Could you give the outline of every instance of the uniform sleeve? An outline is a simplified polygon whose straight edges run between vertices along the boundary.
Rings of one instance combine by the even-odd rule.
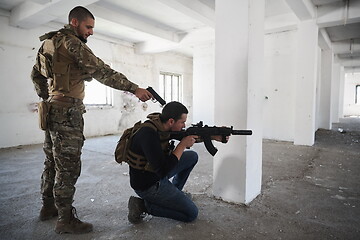
[[[31,78],[38,96],[44,99],[45,101],[49,96],[48,89],[48,85],[47,78],[42,75],[39,71],[39,67],[40,68],[38,59],[36,59],[36,63],[33,67],[31,74]]]
[[[112,69],[109,65],[105,64],[100,58],[96,57],[90,49],[83,43],[79,40],[68,36],[65,40],[65,47],[78,63],[79,67],[83,69],[87,73],[97,80],[103,84],[116,89],[128,91],[134,93],[138,86],[138,85],[128,80],[125,75]]]

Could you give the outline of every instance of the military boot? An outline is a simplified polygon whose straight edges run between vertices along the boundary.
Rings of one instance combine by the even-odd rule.
[[[57,216],[58,216],[58,212],[57,208],[56,208],[53,200],[43,200],[43,205],[40,211],[40,213],[39,217],[40,221],[45,221]]]
[[[64,211],[64,213],[59,218],[54,229],[56,233],[61,234],[65,233],[76,234],[81,234],[91,232],[93,229],[93,225],[89,223],[79,220],[77,215],[76,210],[73,206],[72,209]]]
[[[131,223],[136,224],[141,223],[144,215],[143,214],[147,212],[147,210],[145,206],[145,203],[143,199],[136,197],[132,196],[129,198],[128,205],[129,212],[128,215],[128,219]]]

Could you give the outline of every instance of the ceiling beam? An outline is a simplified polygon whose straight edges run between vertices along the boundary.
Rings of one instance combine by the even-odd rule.
[[[168,6],[176,10],[181,12],[186,15],[203,23],[204,24],[213,28],[215,28],[215,10],[213,9],[207,5],[197,0],[159,0],[159,1]]]
[[[314,4],[313,4],[311,0],[285,0],[288,5],[299,19],[300,20],[302,21],[312,19],[315,17],[316,12],[316,8]]]
[[[210,27],[199,29],[193,31],[186,34],[180,43],[176,44],[172,43],[168,41],[147,41],[135,44],[135,52],[141,54],[155,53],[160,52],[172,50],[182,47],[186,47],[193,46],[210,42],[215,40],[215,30]]]
[[[0,9],[0,16],[4,16],[9,17],[11,16],[11,12],[3,9]]]
[[[318,7],[317,16],[317,23],[319,27],[330,27],[349,24],[352,23],[360,22],[360,1],[349,1],[348,9],[344,1],[335,2],[330,4],[323,5]]]
[[[325,29],[323,29],[323,28],[319,30],[318,35],[319,33],[318,40],[318,44],[322,50],[330,50],[332,48],[332,44],[328,34]]]
[[[11,11],[10,20],[10,25],[13,26],[28,29],[40,26],[56,19],[64,16],[64,12],[67,15],[70,10],[74,7],[80,5],[85,6],[93,3],[99,0],[81,0],[77,1],[69,0],[54,0],[45,4],[41,4],[30,1],[25,1],[17,6]]]
[[[135,53],[140,54],[148,54],[162,52],[168,51],[173,49],[177,47],[179,45],[172,42],[166,41],[162,41],[151,40],[143,42],[142,42],[135,44]]]
[[[360,73],[360,66],[358,67],[344,67],[345,72],[348,73]]]
[[[312,0],[315,5],[317,6],[331,3],[339,1],[340,0]]]
[[[336,54],[345,54],[360,53],[360,39],[355,39],[353,40],[347,40],[336,42],[333,43],[333,52]]]
[[[360,52],[353,52],[353,53],[337,54],[337,56],[341,59],[360,59]]]
[[[279,15],[277,15],[271,16],[266,18],[264,24],[265,34],[269,34],[273,33],[289,31],[297,29],[297,26],[299,21],[295,14],[291,12],[288,13]]]
[[[141,18],[141,16],[131,15],[128,11],[123,11],[119,12],[119,10],[115,11],[96,5],[92,5],[88,7],[91,12],[95,15],[97,19],[101,18],[107,21],[112,22],[116,25],[121,25],[129,29],[147,34],[176,43],[180,42],[183,37],[179,30],[175,29],[171,29],[171,28],[167,26],[161,27],[160,24],[153,23],[153,25],[149,19]]]
[[[360,58],[352,58],[354,59],[349,58],[343,59],[336,57],[335,59],[335,63],[339,63],[341,66],[348,67],[360,67]]]

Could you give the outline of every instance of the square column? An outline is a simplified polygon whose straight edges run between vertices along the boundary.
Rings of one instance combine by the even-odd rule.
[[[227,201],[246,204],[252,201],[261,191],[262,160],[262,108],[264,97],[262,93],[264,64],[264,18],[265,0],[254,1],[248,0],[216,0],[215,57],[215,125],[220,126],[234,126],[234,129],[253,129],[253,136],[232,136],[227,144],[215,143],[219,150],[214,159],[214,179],[213,192],[215,196]]]
[[[318,56],[318,27],[315,20],[308,20],[299,23],[298,30],[298,41],[297,64],[297,72],[295,88],[296,93],[295,114],[294,144],[299,145],[306,145],[310,146],[314,144],[315,137],[316,101],[316,92]]]
[[[332,76],[332,72],[334,60],[334,55],[332,51],[333,50],[322,50],[321,55],[321,80],[320,99],[319,122],[319,128],[327,129],[330,130],[331,128],[331,90]]]
[[[331,123],[337,123],[339,122],[339,118],[340,94],[340,83],[342,68],[339,63],[334,63],[332,71],[333,78],[332,76],[331,91]]]
[[[345,71],[344,66],[341,66],[340,69],[340,81],[339,86],[340,84],[339,91],[339,112],[338,116],[339,118],[343,118],[344,116],[344,103],[345,85]]]

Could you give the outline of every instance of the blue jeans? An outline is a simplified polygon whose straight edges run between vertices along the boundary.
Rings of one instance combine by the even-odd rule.
[[[177,165],[169,172],[168,176],[160,180],[155,184],[149,188],[143,191],[135,191],[144,201],[149,214],[160,217],[164,217],[173,219],[184,222],[190,222],[196,219],[198,214],[198,209],[194,202],[185,195],[182,191],[182,189],[186,182],[191,172],[198,160],[198,156],[196,152],[192,151],[184,151]],[[168,181],[173,176],[172,182]]]

